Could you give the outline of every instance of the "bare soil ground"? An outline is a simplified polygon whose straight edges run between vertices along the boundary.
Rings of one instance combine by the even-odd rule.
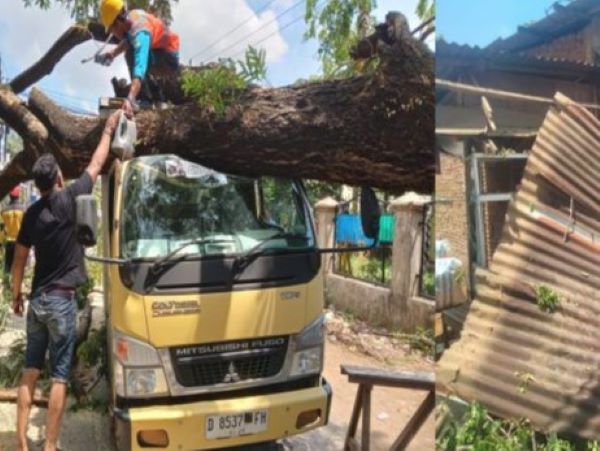
[[[352,411],[357,385],[349,383],[340,372],[340,364],[348,364],[398,370],[433,371],[433,363],[419,354],[411,352],[405,344],[393,337],[381,336],[366,326],[345,320],[341,316],[328,313],[330,330],[327,341],[324,375],[333,387],[333,398],[330,420],[327,426],[285,440],[281,443],[286,450],[305,451],[341,450]],[[395,438],[424,398],[424,392],[385,388],[375,388],[372,393],[371,450],[388,450]],[[113,450],[109,432],[109,420],[107,416],[91,410],[81,410],[74,412],[66,411],[61,437],[61,447],[67,451]],[[0,450],[15,450],[14,434],[16,407],[13,403],[0,403]],[[416,436],[408,449],[416,451],[435,449],[435,423],[432,415]],[[33,408],[28,435],[37,450],[43,439],[46,414],[45,409]],[[11,315],[6,329],[0,337],[0,355],[17,338],[23,335],[24,321]]]

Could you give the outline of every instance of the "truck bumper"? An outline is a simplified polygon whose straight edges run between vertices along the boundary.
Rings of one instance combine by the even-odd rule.
[[[291,436],[327,424],[331,405],[332,390],[330,385],[323,379],[321,386],[279,393],[235,398],[187,403],[130,408],[126,410],[117,409],[114,413],[116,442],[118,451],[141,450],[150,448],[172,450],[198,450],[222,448],[275,440]],[[268,413],[267,430],[251,435],[219,439],[208,439],[206,435],[206,416],[218,414],[232,414],[253,411],[259,409],[266,409]],[[169,445],[161,447],[143,446],[139,439],[140,432],[158,430],[166,432]],[[297,428],[298,415],[316,409],[320,409],[320,416],[317,420],[305,426]]]

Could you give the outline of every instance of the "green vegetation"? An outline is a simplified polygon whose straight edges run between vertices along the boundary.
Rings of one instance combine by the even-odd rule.
[[[530,383],[535,382],[535,378],[531,373],[525,372],[516,372],[515,375],[519,380],[519,382],[517,388],[519,392],[523,394],[524,393],[528,390],[529,386]]]
[[[17,386],[25,360],[25,351],[26,343],[23,337],[15,341],[6,355],[0,357],[0,387],[13,387]]]
[[[75,293],[75,297],[79,310],[84,309],[88,296],[94,288],[95,284],[95,280],[91,277],[88,277],[85,283],[76,289]]]
[[[378,57],[366,62],[359,62],[352,60],[350,53],[352,48],[363,38],[374,32],[374,24],[383,21],[382,17],[375,18],[371,15],[377,4],[376,0],[329,0],[320,8],[321,1],[317,0],[306,0],[305,19],[307,26],[304,39],[316,38],[319,42],[318,57],[321,62],[323,78],[342,78],[364,73],[370,73],[377,67],[379,62]],[[415,11],[420,20],[426,20],[434,16],[434,2],[430,0],[419,0]]]
[[[411,349],[411,350],[420,352],[423,356],[428,357],[433,357],[434,348],[435,342],[434,337],[434,333],[432,329],[422,327],[418,327],[416,332],[408,337],[408,343]]]
[[[435,2],[432,0],[419,0],[416,8],[416,12],[417,16],[423,20],[431,19],[435,14]]]
[[[538,307],[543,311],[549,313],[554,313],[560,305],[560,299],[558,294],[554,290],[549,287],[540,284],[536,291],[536,299]]]
[[[341,253],[337,257],[336,271],[340,274],[349,276],[369,282],[380,284],[389,285],[391,278],[391,249],[388,247],[380,247],[370,251],[358,253]]]
[[[458,420],[451,416],[438,433],[436,439],[436,449],[443,450],[508,451],[518,450],[529,451],[572,451],[579,450],[596,451],[600,450],[600,442],[596,441],[584,442],[573,442],[560,438],[555,434],[544,435],[534,431],[528,421],[524,420],[519,421],[496,419],[490,416],[484,407],[478,403],[472,403],[463,417]]]
[[[100,329],[91,331],[86,341],[80,344],[77,350],[77,367],[80,373],[91,373],[95,376],[94,380],[85,387],[82,386],[80,381],[72,377],[70,383],[72,388],[71,393],[76,394],[77,402],[71,406],[71,410],[88,409],[92,409],[104,413],[108,411],[108,399],[99,399],[88,396],[94,387],[104,378],[108,376],[107,332],[106,326],[104,324]]]
[[[436,293],[435,280],[435,274],[433,270],[427,270],[423,275],[423,285],[422,287],[423,291],[423,295],[431,297],[435,297]]]
[[[319,10],[319,0],[307,0],[306,4],[305,19],[307,26],[304,39],[316,38],[319,42],[318,57],[322,65],[322,71],[325,78],[348,77],[366,70],[350,57],[351,50],[361,38],[365,37],[372,33],[374,20],[371,16],[371,12],[376,6],[376,0],[335,0],[329,1]]]
[[[266,76],[266,53],[264,49],[258,50],[251,46],[246,50],[244,61],[235,61],[231,59],[222,59],[217,65],[199,70],[186,70],[182,76],[182,87],[184,94],[195,99],[201,107],[210,109],[218,116],[223,116],[228,108],[237,102],[242,92],[248,87],[250,83],[265,80]]]
[[[107,375],[108,368],[106,348],[106,329],[103,325],[101,329],[92,331],[87,340],[80,345],[77,351],[77,372],[74,371],[69,382],[69,392],[76,395],[76,402],[72,405],[71,409],[91,408],[106,412],[107,404],[101,400],[91,399],[88,395],[91,390],[101,379]],[[26,343],[24,338],[20,338],[13,343],[6,355],[0,357],[0,387],[16,387],[18,383],[25,364],[25,351]],[[49,362],[46,360],[38,385],[42,392],[48,394],[50,387],[50,371]],[[74,375],[82,372],[92,372],[95,376],[95,380],[87,387],[82,387],[80,382]]]
[[[329,196],[335,199],[341,198],[342,189],[342,185],[337,183],[333,183],[316,180],[305,180],[304,183],[309,200],[310,205],[313,206],[320,200],[324,198]]]

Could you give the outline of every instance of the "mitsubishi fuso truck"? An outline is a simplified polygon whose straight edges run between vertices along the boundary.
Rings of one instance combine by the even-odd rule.
[[[312,214],[303,185],[299,180],[269,177],[246,177],[222,173],[171,155],[151,155],[115,162],[107,175],[103,175],[101,217],[104,255],[94,258],[104,263],[104,290],[114,431],[118,450],[147,449],[189,450],[221,448],[274,441],[327,424],[332,395],[331,387],[323,377],[324,337],[322,253],[340,251],[317,248]],[[77,201],[79,241],[88,245],[95,243],[98,212],[93,196],[80,196]],[[364,189],[361,198],[363,226],[368,237],[377,236],[379,207],[372,190]]]

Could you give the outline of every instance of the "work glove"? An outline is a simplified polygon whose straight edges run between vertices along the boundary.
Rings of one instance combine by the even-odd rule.
[[[112,55],[108,53],[103,53],[105,54],[99,54],[95,55],[94,60],[97,63],[104,66],[110,66],[112,63],[113,59]]]

